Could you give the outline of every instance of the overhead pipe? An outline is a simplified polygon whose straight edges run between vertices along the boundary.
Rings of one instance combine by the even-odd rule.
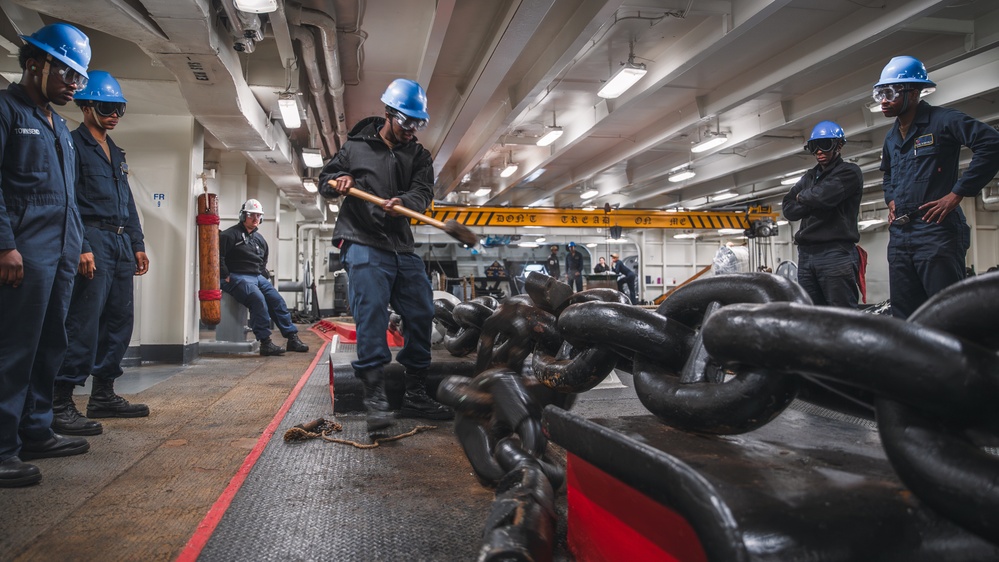
[[[301,27],[297,26],[290,29],[293,39],[299,42],[302,55],[302,62],[305,67],[312,99],[315,106],[315,116],[320,124],[320,133],[326,145],[327,150],[330,155],[335,154],[339,146],[336,139],[336,130],[330,119],[330,113],[326,101],[323,82],[320,71],[316,63],[315,39],[312,33]]]
[[[330,147],[331,155],[347,141],[345,118],[344,97],[345,85],[342,78],[336,36],[336,27],[335,20],[325,12],[303,8],[291,18],[295,23],[315,27],[319,32],[323,50],[323,58],[327,73],[327,88],[333,107],[334,126],[339,142],[335,148]]]

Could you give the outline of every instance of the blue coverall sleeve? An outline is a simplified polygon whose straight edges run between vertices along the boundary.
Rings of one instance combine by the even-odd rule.
[[[993,179],[999,171],[999,131],[976,119],[964,114],[959,114],[959,118],[952,123],[951,133],[964,145],[972,150],[973,156],[969,165],[953,187],[952,192],[963,197],[975,197],[989,181]]]
[[[891,170],[891,156],[886,147],[883,147],[880,169],[883,173],[883,182],[882,186],[884,193],[884,197],[886,204],[895,201],[894,186],[892,183]]]
[[[130,188],[128,191],[128,199],[127,206],[129,215],[125,226],[125,230],[129,235],[131,242],[133,253],[145,252],[144,239],[144,235],[142,231],[133,195]]]
[[[16,244],[12,225],[8,213],[2,188],[0,191],[0,250],[16,249]],[[0,111],[0,158],[5,153],[10,127],[10,123],[7,117],[6,112]],[[2,185],[2,171],[0,171],[0,185]]]

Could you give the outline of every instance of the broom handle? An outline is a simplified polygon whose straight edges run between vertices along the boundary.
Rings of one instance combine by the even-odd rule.
[[[392,210],[397,213],[418,221],[422,222],[443,230],[445,227],[444,223],[421,213],[408,208],[402,205],[395,205]],[[379,206],[383,206],[386,200],[370,193],[356,188],[350,188],[347,193],[348,195],[368,201]],[[335,188],[334,182],[330,179],[327,184]]]

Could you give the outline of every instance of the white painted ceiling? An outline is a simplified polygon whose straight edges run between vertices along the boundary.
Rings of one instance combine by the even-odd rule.
[[[252,54],[234,52],[229,0],[0,0],[3,46],[16,52],[16,34],[56,19],[72,22],[92,35],[95,68],[107,69],[122,80],[133,112],[192,114],[206,127],[211,147],[242,151],[294,201],[309,202],[299,180],[308,173],[297,155],[303,146],[335,151],[346,130],[363,117],[383,114],[380,94],[393,78],[417,79],[428,91],[431,124],[418,138],[435,154],[437,199],[470,204],[581,207],[580,192],[596,187],[601,194],[585,204],[646,208],[728,208],[766,200],[786,191],[779,180],[815,164],[801,146],[814,123],[831,119],[843,126],[849,139],[843,154],[863,167],[871,200],[879,197],[878,157],[890,121],[868,109],[872,86],[891,56],[906,54],[922,59],[939,88],[926,101],[957,108],[993,124],[999,120],[999,3],[995,0],[719,0],[304,0],[301,4],[279,0],[280,10],[262,17],[264,38]],[[630,55],[649,72],[634,88],[613,101],[597,97],[597,89]],[[277,117],[276,100],[282,90],[300,93],[311,126],[287,132]],[[727,134],[727,144],[697,155],[689,149],[710,130]],[[566,133],[549,148],[533,145],[548,124],[562,126]],[[688,165],[697,176],[680,184],[666,181],[668,172]],[[508,160],[520,166],[513,176],[501,179],[498,172]],[[712,204],[710,196],[733,190],[739,197]],[[310,88],[308,67],[320,74],[319,88]],[[17,71],[16,58],[2,62],[4,75]],[[484,187],[491,191],[486,197],[471,195]],[[324,34],[331,51],[323,57]]]

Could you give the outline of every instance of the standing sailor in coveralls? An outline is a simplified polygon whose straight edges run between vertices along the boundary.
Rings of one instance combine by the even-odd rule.
[[[76,164],[74,143],[64,121],[50,106],[68,104],[77,90],[86,86],[91,50],[87,36],[71,25],[54,22],[25,37],[18,59],[23,72],[20,81],[0,93],[0,359],[0,487],[27,486],[41,481],[40,469],[24,460],[82,454],[89,450],[89,444],[84,438],[60,436],[51,430],[53,383],[67,347],[65,322],[82,243],[83,230],[75,199]]]
[[[128,180],[128,168],[124,153],[108,135],[125,113],[126,102],[118,82],[106,71],[92,71],[87,87],[74,96],[83,114],[83,123],[72,133],[78,160],[77,201],[85,232],[71,304],[67,318],[68,350],[55,382],[53,409],[53,431],[71,435],[96,435],[102,433],[102,425],[81,415],[73,400],[73,388],[84,385],[88,376],[93,375],[92,393],[86,409],[89,418],[127,417],[148,417],[149,409],[145,404],[131,404],[114,392],[114,381],[123,374],[121,363],[130,343],[133,329],[133,275],[143,275],[148,271],[149,261],[144,250],[144,239]]]
[[[932,106],[920,99],[921,91],[937,86],[928,77],[925,66],[912,56],[895,57],[885,66],[873,92],[874,100],[881,104],[881,111],[887,117],[896,119],[884,142],[880,169],[884,174],[883,189],[889,210],[890,236],[888,250],[891,307],[893,316],[905,319],[930,297],[948,286],[965,278],[965,257],[970,245],[970,230],[959,204],[964,197],[975,197],[999,170],[999,132],[988,125],[956,110]],[[973,153],[972,161],[958,178],[961,146],[968,146]]]

